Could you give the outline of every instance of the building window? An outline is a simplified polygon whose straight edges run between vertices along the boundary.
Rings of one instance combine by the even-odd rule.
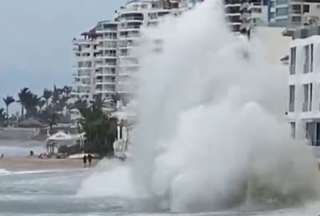
[[[295,74],[296,57],[296,47],[294,47],[290,49],[290,74]]]
[[[313,64],[314,58],[313,54],[314,50],[314,45],[312,44],[310,45],[308,45],[304,47],[304,56],[305,54],[303,69],[304,73],[306,73],[313,72]]]
[[[292,9],[291,7],[292,11],[292,13],[297,14],[301,14],[301,5],[292,5]]]
[[[314,121],[309,121],[311,122],[306,122],[305,127],[305,138],[308,140],[310,145],[315,146],[320,146],[320,122]]]
[[[276,8],[276,16],[287,16],[288,14],[288,8]]]
[[[312,44],[309,46],[311,47],[310,50],[310,72],[313,72],[313,59],[314,49],[314,45]]]
[[[312,83],[308,83],[310,84],[304,84],[303,86],[304,96],[302,110],[304,112],[308,112],[312,111],[312,103],[313,97],[312,99],[313,93],[312,95],[313,90],[313,86]]]
[[[310,53],[311,53],[310,50],[310,46],[308,45],[306,46],[304,46],[304,58],[303,71],[304,73],[313,72],[310,69],[311,62]]]
[[[290,122],[290,127],[291,137],[294,138],[296,137],[296,123],[294,122]]]
[[[275,13],[274,12],[270,12],[270,19],[273,19],[275,17]]]
[[[295,98],[295,87],[294,85],[290,85],[289,88],[289,112],[294,112]]]
[[[311,82],[309,85],[309,99],[308,110],[311,111],[312,111],[312,102],[313,96],[312,98],[313,94],[312,95],[313,91],[313,86]]]
[[[309,13],[310,11],[310,5],[303,5],[303,13]]]
[[[301,21],[301,16],[292,16],[291,21],[294,23],[300,23]]]
[[[276,5],[287,5],[288,4],[288,0],[276,0]]]

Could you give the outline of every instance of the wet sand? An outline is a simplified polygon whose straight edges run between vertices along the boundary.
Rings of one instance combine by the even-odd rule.
[[[81,159],[49,159],[27,158],[17,157],[15,158],[6,158],[0,159],[0,169],[5,169],[9,171],[29,171],[38,170],[59,169],[73,169],[82,168],[84,167]],[[92,167],[96,166],[98,160],[93,160],[92,163]]]

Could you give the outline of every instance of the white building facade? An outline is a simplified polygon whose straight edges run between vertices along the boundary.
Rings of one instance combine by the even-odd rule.
[[[162,17],[169,14],[178,15],[187,9],[187,2],[182,0],[133,0],[127,2],[127,4],[115,12],[114,17],[111,21],[101,21],[90,31],[82,34],[82,38],[73,40],[75,58],[74,73],[74,88],[73,95],[79,98],[83,98],[91,100],[96,96],[100,96],[107,101],[111,101],[114,95],[123,98],[129,97],[133,91],[131,80],[135,75],[139,69],[139,64],[138,59],[132,51],[138,44],[141,34],[141,28],[156,25]]]
[[[94,87],[95,79],[94,75],[95,65],[95,61],[94,54],[95,56],[97,42],[95,34],[93,30],[90,34],[90,32],[82,33],[81,38],[75,39],[73,41],[74,65],[73,75],[74,79],[74,85],[72,94],[80,98],[85,98],[90,99],[95,91]]]
[[[288,113],[288,117],[291,129],[291,136],[301,140],[306,140],[313,146],[320,146],[320,27],[313,28],[296,31],[295,38],[291,43],[290,48],[290,56],[289,85],[288,89],[289,93]]]
[[[289,4],[289,22],[288,24],[290,28],[298,27],[306,25],[318,23],[319,25],[320,13],[320,0],[313,0],[293,1],[291,0]]]
[[[243,34],[248,34],[250,37],[250,33],[252,28],[258,25],[267,25],[268,19],[268,7],[263,5],[263,0],[224,0],[225,12],[226,17],[231,30],[234,32],[239,32]]]

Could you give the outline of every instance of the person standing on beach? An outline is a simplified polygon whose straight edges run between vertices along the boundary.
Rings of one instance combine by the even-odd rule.
[[[83,163],[84,167],[86,167],[87,161],[87,155],[85,153],[83,156]]]
[[[93,158],[91,154],[90,155],[89,153],[88,158],[89,167],[91,167],[92,160]]]

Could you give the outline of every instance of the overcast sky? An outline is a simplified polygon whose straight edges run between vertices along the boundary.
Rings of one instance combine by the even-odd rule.
[[[59,86],[72,84],[72,39],[77,36],[82,32],[90,29],[100,20],[104,20],[112,18],[114,11],[123,4],[126,0],[1,0],[0,15],[0,108],[4,105],[1,99],[8,94],[16,97],[17,92],[24,87],[29,87],[32,91],[39,92],[45,87],[50,88],[55,84]]]

